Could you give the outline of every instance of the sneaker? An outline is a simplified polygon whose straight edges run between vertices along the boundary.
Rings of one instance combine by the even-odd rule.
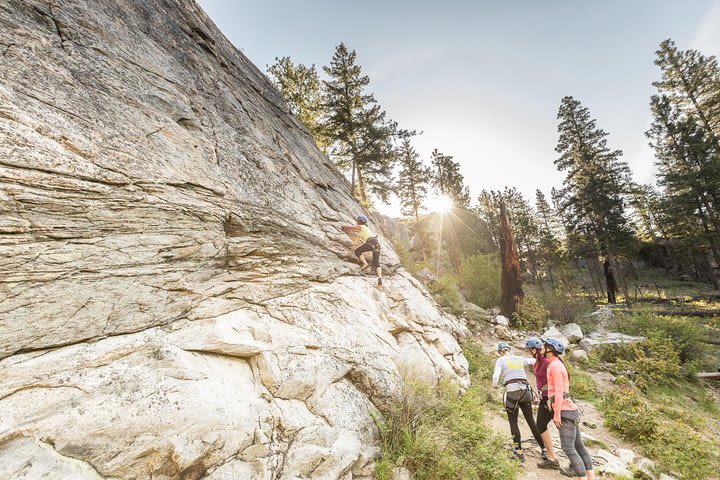
[[[557,459],[553,461],[546,458],[541,462],[537,462],[537,467],[541,469],[560,469],[560,464],[558,459],[557,461]]]
[[[382,286],[383,285],[382,278],[378,278],[378,285]]]
[[[514,456],[520,460],[520,462],[525,462],[525,456],[523,452],[516,449],[512,449],[514,450],[512,452]]]
[[[575,471],[574,470],[571,465],[566,466],[568,467],[561,466],[559,467],[559,471],[563,476],[570,477],[576,477]]]

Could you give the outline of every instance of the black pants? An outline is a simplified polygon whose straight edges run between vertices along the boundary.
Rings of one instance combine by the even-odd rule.
[[[511,433],[513,437],[513,441],[516,449],[522,448],[521,443],[521,435],[518,424],[518,415],[521,410],[530,429],[540,448],[544,449],[545,445],[534,419],[532,411],[532,392],[528,385],[528,388],[507,392],[505,405],[507,410]]]
[[[547,397],[543,396],[538,408],[537,417],[536,423],[538,430],[541,434],[548,430],[548,426],[550,422],[553,418],[553,414],[549,409],[547,405]]]
[[[376,237],[371,237],[362,245],[355,249],[355,255],[360,259],[362,254],[366,252],[372,252],[372,265],[373,269],[377,269],[380,265],[379,261],[380,257],[380,244]]]

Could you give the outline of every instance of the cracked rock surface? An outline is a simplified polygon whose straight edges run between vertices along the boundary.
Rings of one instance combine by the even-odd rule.
[[[404,376],[435,383],[445,376],[467,385],[467,364],[457,343],[468,331],[455,319],[443,314],[418,282],[405,272],[384,238],[382,260],[390,274],[382,288],[358,274],[349,239],[337,228],[360,212],[344,178],[316,148],[306,129],[293,117],[263,74],[232,46],[192,0],[6,0],[0,4],[0,478],[104,479],[370,479],[379,436],[373,419],[398,392]]]

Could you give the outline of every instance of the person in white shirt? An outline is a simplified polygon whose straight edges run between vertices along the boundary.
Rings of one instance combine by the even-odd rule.
[[[499,357],[496,362],[492,382],[493,389],[498,387],[501,378],[505,389],[505,406],[507,413],[514,445],[513,454],[524,463],[525,458],[521,442],[521,435],[518,425],[518,414],[521,410],[533,435],[541,449],[545,450],[545,444],[534,420],[532,411],[533,393],[525,372],[525,367],[535,364],[535,359],[511,354],[511,347],[505,342],[500,342],[497,348]]]

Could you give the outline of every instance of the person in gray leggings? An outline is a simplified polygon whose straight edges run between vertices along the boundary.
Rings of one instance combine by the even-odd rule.
[[[549,338],[544,341],[543,354],[548,360],[547,378],[548,382],[548,401],[551,405],[554,423],[558,429],[562,450],[567,456],[579,480],[595,480],[591,455],[583,443],[579,427],[580,417],[580,412],[578,407],[571,398],[569,394],[570,376],[564,363],[560,357],[564,351],[564,344],[556,338]]]

